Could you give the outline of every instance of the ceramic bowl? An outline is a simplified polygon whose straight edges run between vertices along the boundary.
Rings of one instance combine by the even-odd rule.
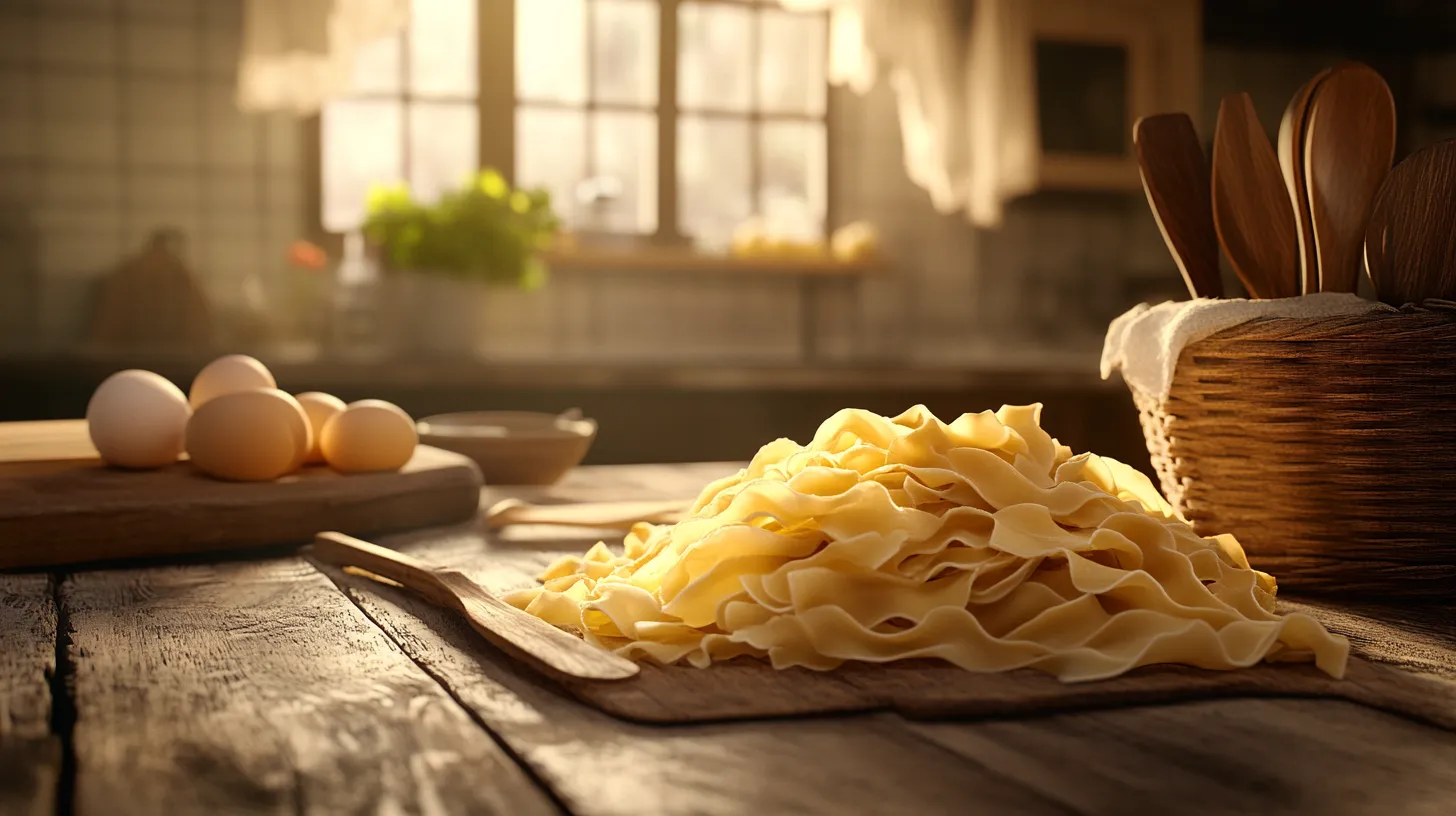
[[[485,411],[444,414],[427,417],[416,423],[421,443],[465,455],[477,463],[487,484],[506,485],[552,485],[584,459],[596,436],[598,424],[574,411],[560,414],[514,411]]]

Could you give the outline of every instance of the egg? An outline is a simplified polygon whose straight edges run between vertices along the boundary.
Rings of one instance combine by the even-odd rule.
[[[193,464],[206,474],[222,479],[236,481],[270,481],[297,470],[306,458],[312,441],[312,434],[307,416],[300,403],[287,393],[274,389],[256,389],[220,395],[209,400],[194,412],[186,430],[186,449]]]
[[[357,473],[395,470],[406,464],[413,456],[418,440],[414,422],[403,410],[388,402],[370,399],[352,403],[325,423],[319,445],[329,466],[344,473]]]
[[[213,398],[226,394],[261,388],[276,389],[276,381],[272,374],[260,361],[245,355],[228,355],[217,359],[205,366],[194,379],[189,392],[189,401],[194,411]]]
[[[176,462],[184,448],[184,434],[192,411],[185,396],[175,384],[153,372],[132,369],[111,374],[94,392],[87,406],[86,417],[91,440],[104,462],[115,467],[135,469],[159,468]]]
[[[313,441],[306,459],[306,463],[319,463],[324,461],[320,443],[324,426],[331,418],[345,409],[345,403],[337,397],[321,392],[306,392],[295,396],[307,416],[312,431]]]

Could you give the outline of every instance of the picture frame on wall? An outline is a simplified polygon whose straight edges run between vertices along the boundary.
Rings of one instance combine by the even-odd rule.
[[[1123,0],[1035,0],[1030,29],[1040,144],[1039,187],[1050,190],[1134,191],[1141,185],[1130,139],[1135,121],[1144,115],[1179,110],[1197,112],[1201,45],[1200,4],[1194,0]]]

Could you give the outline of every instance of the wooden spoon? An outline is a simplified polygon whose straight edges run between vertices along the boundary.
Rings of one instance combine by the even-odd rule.
[[[1321,292],[1357,292],[1362,250],[1371,203],[1390,169],[1395,149],[1396,124],[1394,102],[1387,84],[1376,71],[1360,63],[1345,63],[1336,67],[1314,92],[1307,125],[1304,164],[1318,262]]]
[[[452,609],[465,617],[472,627],[495,645],[550,675],[570,678],[605,681],[628,679],[640,671],[635,663],[591,644],[534,616],[513,607],[488,592],[458,571],[437,568],[404,554],[335,532],[319,533],[311,549],[312,554],[324,561],[339,566],[356,568],[372,578],[383,578],[416,592],[435,604]]]
[[[1319,291],[1319,268],[1310,213],[1308,190],[1304,172],[1304,151],[1309,105],[1316,87],[1331,73],[1331,69],[1324,69],[1299,88],[1287,106],[1278,132],[1277,145],[1278,158],[1295,212],[1298,245],[1300,254],[1302,292],[1307,294]]]
[[[1239,277],[1253,298],[1276,298],[1297,296],[1300,292],[1297,229],[1289,195],[1283,183],[1278,160],[1247,93],[1230,94],[1221,101],[1213,145],[1212,192],[1214,225],[1224,250]]]
[[[1182,112],[1142,117],[1134,125],[1133,142],[1144,189],[1159,228],[1192,296],[1210,298],[1223,297],[1223,287],[1218,261],[1218,242],[1213,223],[1208,163],[1190,118]]]
[[[1429,299],[1456,300],[1456,182],[1456,139],[1450,139],[1429,146],[1407,157],[1387,175],[1374,200],[1366,226],[1364,248],[1365,264],[1379,299],[1396,307]]]

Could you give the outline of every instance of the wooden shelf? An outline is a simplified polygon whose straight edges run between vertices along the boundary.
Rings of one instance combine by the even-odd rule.
[[[695,274],[702,273],[764,275],[778,275],[788,277],[851,277],[880,274],[888,270],[882,261],[847,262],[825,257],[743,257],[678,250],[618,250],[575,250],[577,251],[548,253],[542,257],[552,271],[573,272],[641,272]]]

